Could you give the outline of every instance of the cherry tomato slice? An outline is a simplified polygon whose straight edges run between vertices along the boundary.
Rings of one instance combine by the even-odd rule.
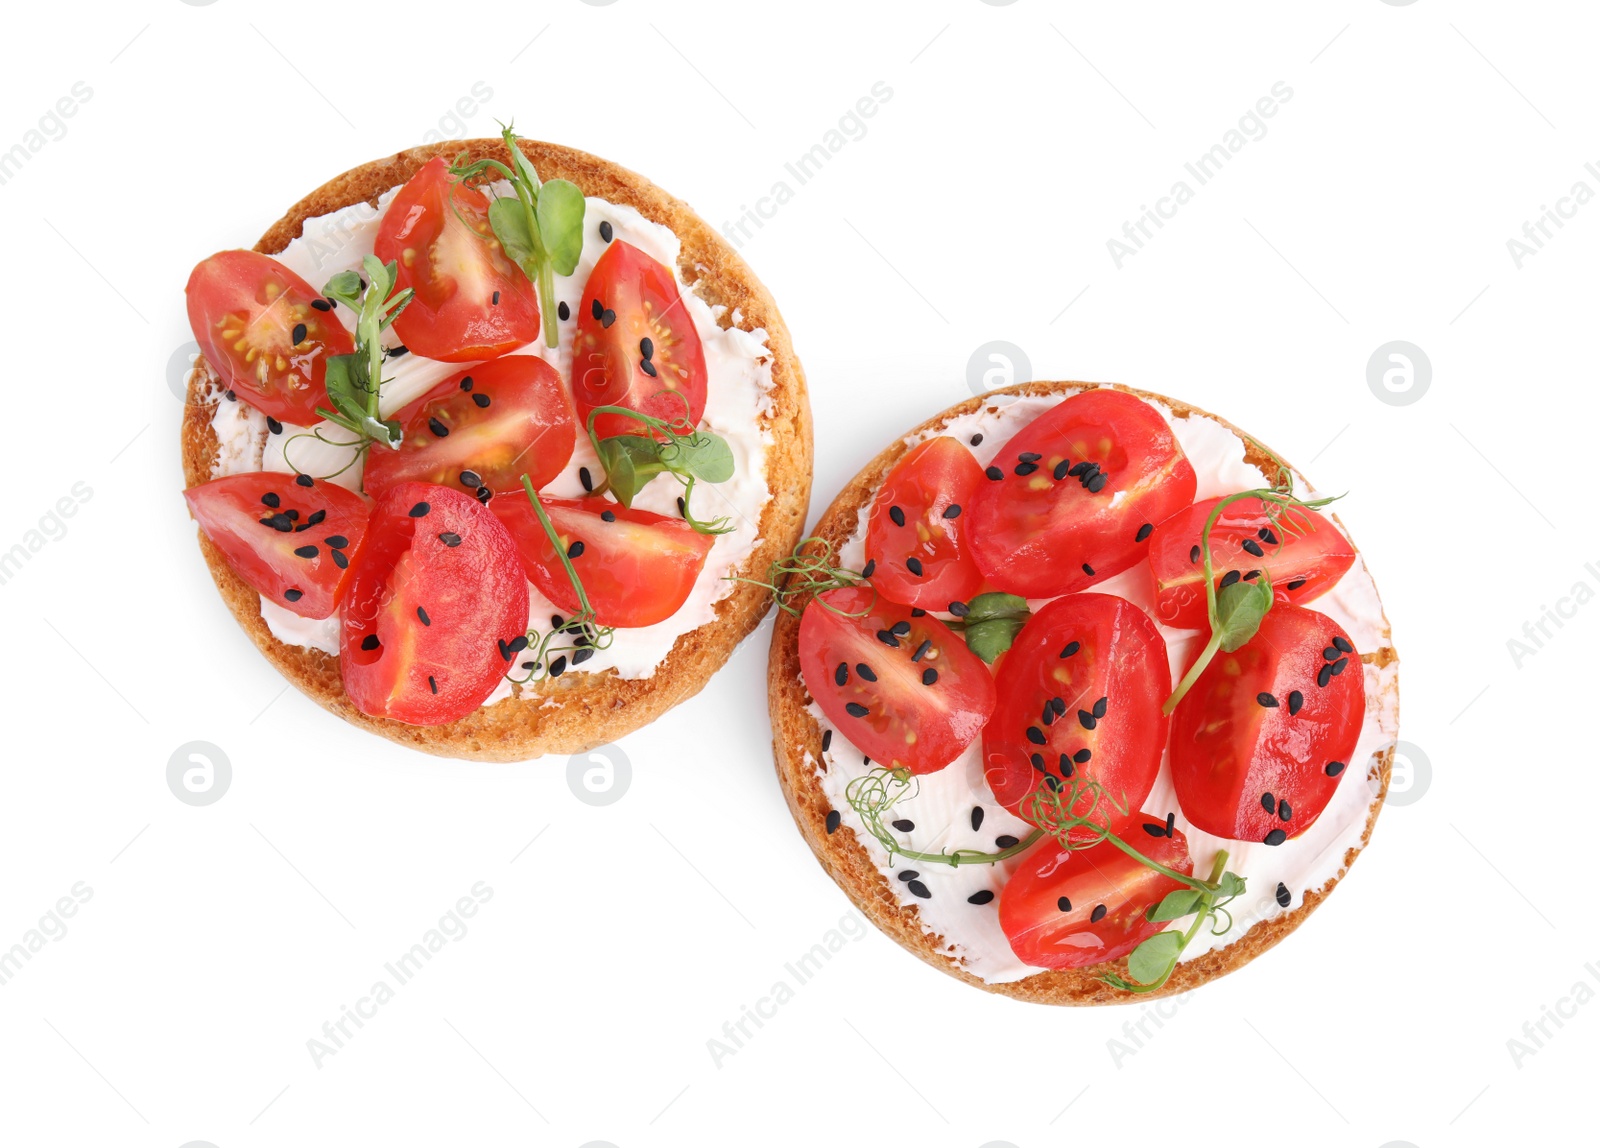
[[[701,341],[691,315],[683,304],[672,270],[625,242],[613,240],[590,273],[579,307],[573,359],[573,388],[580,414],[585,419],[598,406],[621,406],[668,421],[686,419],[697,425],[705,408],[707,374]],[[599,415],[594,422],[597,436],[649,433],[641,423],[619,415]]]
[[[235,250],[215,254],[194,267],[186,288],[187,311],[192,330],[204,356],[233,393],[272,418],[298,425],[310,425],[320,420],[314,409],[329,406],[324,383],[327,357],[353,352],[353,341],[325,301],[309,284],[273,258],[253,251]]]
[[[601,496],[572,500],[540,499],[580,578],[599,625],[630,628],[653,625],[671,617],[687,601],[714,542],[713,536],[698,533],[682,520],[623,506]],[[570,614],[580,609],[576,591],[525,493],[519,490],[494,497],[489,506],[511,532],[528,579],[554,604]]]
[[[1273,605],[1255,636],[1233,654],[1218,652],[1173,713],[1169,759],[1177,798],[1186,818],[1199,829],[1219,837],[1277,845],[1304,832],[1321,815],[1346,771],[1359,738],[1364,710],[1363,666],[1349,636],[1331,619],[1317,611],[1290,605]]]
[[[896,602],[931,610],[946,611],[952,602],[963,602],[979,590],[984,577],[972,557],[966,512],[984,479],[982,470],[966,446],[954,438],[943,436],[925,441],[907,452],[888,473],[873,507],[864,544],[867,556],[874,564],[872,585]]]
[[[995,706],[995,684],[986,665],[953,633],[932,615],[916,616],[865,586],[828,590],[807,604],[802,616],[799,643],[802,674],[807,688],[830,722],[860,750],[881,765],[923,773],[937,771],[956,759],[982,730]]]
[[[1071,851],[1048,839],[1027,855],[1000,892],[999,922],[1016,956],[1029,965],[1048,969],[1081,968],[1125,956],[1147,938],[1169,927],[1167,923],[1150,923],[1144,915],[1170,892],[1184,887],[1180,882],[1151,869],[1107,842]],[[1171,835],[1153,839],[1144,835],[1130,843],[1143,855],[1177,872],[1192,876],[1193,866],[1183,832],[1174,829]]]
[[[996,588],[1030,598],[1053,597],[1078,591],[1132,567],[1145,556],[1149,527],[1194,501],[1196,474],[1160,412],[1137,397],[1107,387],[1077,393],[1034,419],[1000,449],[974,501],[970,529],[977,565]]]
[[[275,472],[256,472],[219,478],[183,492],[191,513],[209,539],[221,550],[231,569],[256,591],[299,616],[318,619],[332,615],[350,581],[350,568],[360,555],[368,526],[368,505],[361,496],[327,481],[303,486],[294,475]]]
[[[570,460],[576,433],[575,413],[558,371],[533,355],[510,355],[465,369],[395,414],[405,431],[401,444],[396,450],[375,445],[368,453],[363,485],[374,496],[400,481],[422,481],[460,487],[471,493],[485,486],[490,492],[521,491],[521,475],[527,473],[537,489],[556,477]]]
[[[1110,802],[1136,810],[1153,789],[1167,737],[1168,719],[1159,711],[1172,686],[1166,644],[1147,614],[1120,597],[1085,592],[1051,601],[1027,622],[1000,664],[997,677],[998,705],[984,733],[985,777],[999,802],[1028,820],[1028,797],[1046,777],[1060,778],[1063,792],[1074,778],[1090,778],[1103,787]],[[1086,815],[1095,801],[1085,792],[1072,807],[1073,814]]]
[[[527,586],[513,541],[498,519],[472,496],[441,485],[405,482],[388,489],[373,509],[367,544],[354,573],[342,614],[340,663],[346,693],[362,713],[415,725],[436,725],[459,719],[474,711],[494,690],[515,657],[506,645],[525,635],[529,616]]]
[[[456,362],[491,359],[537,339],[540,322],[535,290],[528,278],[504,253],[488,222],[488,197],[454,180],[442,156],[428,161],[395,196],[381,220],[373,249],[379,260],[398,264],[398,287],[413,289],[417,295],[393,323],[397,335],[412,352],[432,359]]]
[[[1222,512],[1211,533],[1212,566],[1219,583],[1233,570],[1244,576],[1253,570],[1266,572],[1274,588],[1275,602],[1282,604],[1301,604],[1329,590],[1354,563],[1355,551],[1331,520],[1313,510],[1287,507],[1276,521],[1268,517],[1266,503],[1254,498],[1231,502]],[[1161,623],[1178,628],[1199,629],[1208,625],[1200,542],[1208,516],[1222,499],[1216,498],[1199,502],[1156,525],[1149,541],[1150,565],[1157,595],[1156,614]]]

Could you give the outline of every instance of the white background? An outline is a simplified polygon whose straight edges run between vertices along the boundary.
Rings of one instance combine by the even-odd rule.
[[[0,503],[0,550],[21,541],[77,482],[93,494],[0,591],[7,727],[0,815],[0,949],[17,942],[80,880],[93,897],[0,991],[0,1141],[33,1144],[766,1144],[1039,1145],[1175,1135],[1181,1142],[1444,1146],[1527,1140],[1588,1110],[1600,1033],[1600,933],[1593,922],[1594,690],[1600,553],[1592,508],[1596,206],[1584,206],[1519,270],[1505,245],[1600,160],[1594,20],[1587,6],[1387,3],[1096,6],[1013,3],[706,5],[638,1],[433,5],[142,1],[17,7],[7,15],[0,151],[81,80],[93,95],[0,191],[4,209],[8,494]],[[809,377],[817,431],[815,511],[890,437],[968,394],[967,358],[991,339],[1023,347],[1038,378],[1115,379],[1178,396],[1237,421],[1334,491],[1382,589],[1403,659],[1402,737],[1417,749],[1369,849],[1330,902],[1278,950],[1151,1020],[1140,1006],[1063,1012],[987,996],[923,966],[874,931],[850,943],[719,1068],[706,1045],[849,910],[794,832],[772,773],[764,687],[765,626],[697,699],[623,742],[632,788],[607,808],[576,800],[562,759],[496,766],[439,762],[358,733],[286,688],[226,614],[201,563],[181,500],[170,356],[188,340],[181,285],[199,257],[253,240],[302,194],[349,166],[443,134],[492,134],[495,116],[642,171],[720,226],[769,190],[879,80],[893,97],[742,249],[781,304]],[[1294,94],[1253,140],[1120,270],[1105,246],[1281,80]],[[318,1068],[307,1045],[480,880],[494,896],[432,963]],[[1432,388],[1411,406],[1382,403],[1366,385],[1368,356],[1396,338],[1418,344],[1432,362]],[[167,790],[167,759],[192,739],[222,747],[234,776],[221,801],[194,809]],[[1585,602],[1520,667],[1506,643],[1583,582]],[[1506,1043],[1565,998],[1570,1018],[1518,1059]],[[494,96],[457,122],[451,108],[481,80]],[[1143,1021],[1141,1048],[1117,1058],[1107,1043]]]

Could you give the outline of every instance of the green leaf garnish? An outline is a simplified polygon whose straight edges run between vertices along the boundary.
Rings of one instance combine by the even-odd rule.
[[[1201,899],[1201,891],[1190,888],[1171,891],[1159,904],[1151,907],[1146,916],[1147,921],[1160,922],[1175,920],[1189,915],[1194,912]]]
[[[682,509],[684,520],[699,533],[720,534],[733,530],[726,516],[704,523],[692,514],[691,498],[696,482],[721,483],[733,477],[735,459],[727,442],[713,432],[696,429],[687,419],[688,401],[681,393],[668,390],[685,404],[685,416],[675,420],[663,419],[621,406],[601,406],[589,411],[586,428],[593,448],[606,473],[606,481],[592,493],[611,491],[624,506],[631,506],[638,493],[659,474],[671,473],[683,484]],[[595,419],[602,414],[619,415],[637,422],[650,433],[599,438],[595,429]]]
[[[1164,980],[1170,975],[1183,949],[1182,934],[1171,930],[1158,933],[1139,944],[1128,957],[1128,970],[1130,978],[1142,985],[1151,985]]]
[[[336,273],[324,287],[323,295],[357,312],[353,353],[328,357],[325,367],[325,385],[333,411],[318,407],[316,413],[357,437],[351,445],[364,451],[374,442],[396,449],[402,440],[402,429],[397,420],[379,418],[379,403],[385,354],[380,334],[390,326],[415,295],[411,288],[395,291],[398,276],[396,262],[383,263],[370,254],[362,260],[367,283],[353,269]]]
[[[742,577],[732,577],[728,580],[758,585],[770,591],[777,607],[792,616],[799,617],[812,599],[830,590],[870,584],[860,572],[834,566],[832,544],[812,535],[799,541],[790,556],[776,560],[769,565],[767,581]],[[871,605],[854,615],[840,610],[823,600],[817,599],[818,606],[846,616],[863,616],[871,611]]]
[[[987,664],[992,664],[998,656],[1008,650],[1030,615],[1026,600],[1016,595],[998,592],[977,595],[967,603],[969,612],[959,623],[959,628],[963,630],[968,648]]]
[[[502,124],[502,136],[511,157],[511,166],[490,158],[467,163],[463,155],[450,169],[451,175],[462,181],[493,173],[511,184],[513,195],[493,198],[488,214],[490,228],[505,252],[535,286],[540,306],[546,345],[553,349],[559,345],[557,302],[555,298],[554,275],[571,276],[581,256],[586,202],[580,189],[569,181],[557,179],[542,183],[534,167],[518,145],[512,125]]]
[[[1241,580],[1226,587],[1218,593],[1216,606],[1217,628],[1220,649],[1224,652],[1233,652],[1245,644],[1258,630],[1265,615],[1273,604],[1273,591],[1270,583],[1263,577],[1246,582]]]

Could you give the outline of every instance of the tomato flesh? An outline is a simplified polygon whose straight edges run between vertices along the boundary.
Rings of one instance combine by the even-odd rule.
[[[1168,719],[1159,711],[1172,686],[1165,640],[1144,612],[1120,597],[1085,592],[1051,601],[1029,619],[1002,660],[997,677],[998,703],[984,734],[984,774],[997,800],[1020,816],[1028,817],[1027,799],[1045,777],[1059,778],[1063,793],[1075,778],[1091,779],[1103,787],[1109,800],[1136,810],[1153,789],[1167,737]],[[1089,812],[1094,799],[1085,792],[1071,810],[1081,816]],[[1112,812],[1103,800],[1099,811]]]
[[[461,487],[470,492],[486,487],[490,492],[521,491],[521,476],[526,473],[537,489],[556,477],[570,460],[576,433],[575,413],[559,373],[542,359],[531,355],[510,355],[469,368],[448,379],[395,415],[405,431],[400,446],[394,450],[375,445],[368,454],[364,476],[365,489],[375,495],[400,481],[421,481]]]
[[[691,316],[683,304],[672,270],[622,240],[613,240],[598,260],[588,280],[578,310],[573,363],[573,388],[580,414],[585,418],[598,406],[621,406],[668,421],[686,419],[696,426],[705,409],[707,376],[702,343]],[[598,437],[649,433],[643,425],[623,415],[603,414],[594,419]]]
[[[946,435],[927,440],[908,451],[889,472],[875,502],[867,528],[865,552],[873,564],[872,585],[896,602],[932,610],[945,611],[952,602],[963,602],[980,588],[984,579],[974,560],[966,530],[967,510],[984,479],[981,467],[964,444]]]
[[[1185,816],[1195,827],[1219,837],[1276,845],[1309,829],[1327,805],[1345,772],[1359,737],[1364,710],[1363,666],[1347,634],[1329,617],[1301,606],[1273,605],[1255,636],[1235,653],[1218,653],[1177,707],[1173,716],[1169,757],[1176,794]]]
[[[1075,393],[1028,424],[1000,449],[975,497],[970,528],[977,565],[995,588],[1030,598],[1053,597],[1078,591],[1132,567],[1146,554],[1150,526],[1193,502],[1197,476],[1169,427],[1156,409],[1134,396],[1106,387]]]
[[[505,255],[488,222],[489,199],[480,191],[455,181],[441,156],[429,160],[396,195],[382,218],[373,248],[378,260],[398,264],[398,286],[415,290],[415,297],[395,321],[394,331],[411,351],[432,359],[455,362],[491,359],[537,339],[541,322],[534,287],[525,274]]]
[[[1168,923],[1151,923],[1145,917],[1147,910],[1183,884],[1142,864],[1107,842],[1069,851],[1049,839],[1028,854],[1000,892],[999,922],[1016,956],[1029,965],[1048,969],[1080,968],[1125,956],[1147,938],[1169,927]],[[1176,872],[1192,876],[1193,866],[1184,835],[1175,828],[1169,836],[1152,838],[1142,834],[1134,845],[1142,854]]]
[[[600,496],[580,499],[540,499],[581,580],[599,625],[631,628],[653,625],[671,617],[687,601],[715,539],[695,531],[684,521],[639,509],[628,508]],[[576,591],[524,491],[518,490],[494,497],[489,506],[511,532],[528,579],[554,604],[570,614],[580,609]]]
[[[1314,510],[1286,507],[1274,522],[1261,499],[1251,498],[1235,501],[1223,509],[1211,533],[1212,569],[1219,582],[1230,572],[1264,571],[1274,589],[1274,600],[1280,604],[1301,604],[1329,590],[1353,564],[1356,552],[1332,521]],[[1221,499],[1203,500],[1157,524],[1149,540],[1150,566],[1157,595],[1156,612],[1162,623],[1176,628],[1199,629],[1208,626],[1203,565],[1199,548],[1206,521]]]
[[[232,571],[259,593],[297,615],[317,619],[329,617],[337,607],[349,583],[351,569],[361,553],[368,527],[368,505],[361,496],[327,481],[303,486],[294,475],[275,472],[255,472],[218,478],[183,492],[191,513],[209,539],[222,551]]]
[[[527,586],[513,541],[498,519],[472,496],[438,484],[403,482],[386,491],[373,510],[366,547],[355,567],[341,619],[341,670],[346,693],[362,713],[415,725],[437,725],[464,717],[482,704],[511,666],[506,644],[525,635],[528,619]]]
[[[846,738],[879,764],[916,773],[934,772],[953,762],[980,733],[995,707],[995,684],[988,669],[952,631],[931,615],[916,616],[863,585],[829,590],[808,603],[802,615],[799,644],[803,680],[826,717]]]
[[[320,421],[315,408],[329,406],[325,388],[326,358],[353,351],[352,338],[332,312],[313,305],[327,302],[304,280],[273,258],[253,251],[235,250],[215,254],[194,267],[186,288],[187,311],[193,334],[205,358],[233,394],[271,417],[300,426]]]

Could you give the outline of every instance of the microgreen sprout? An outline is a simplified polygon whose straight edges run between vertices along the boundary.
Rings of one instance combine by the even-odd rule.
[[[326,363],[325,386],[333,410],[318,407],[315,413],[355,435],[357,442],[375,442],[397,449],[402,439],[402,429],[396,420],[379,418],[379,404],[385,349],[381,343],[381,332],[389,327],[415,296],[411,288],[397,289],[397,263],[385,264],[369,254],[362,263],[368,281],[352,269],[335,274],[324,287],[325,296],[357,312],[354,353],[329,357]]]
[[[670,473],[683,484],[682,511],[685,521],[701,534],[724,534],[733,529],[725,516],[705,523],[692,515],[691,498],[697,482],[720,483],[732,478],[735,468],[732,451],[726,441],[714,433],[697,429],[688,419],[688,401],[681,393],[668,391],[684,403],[685,414],[670,421],[621,406],[599,406],[588,413],[586,428],[593,448],[607,476],[593,493],[612,492],[624,506],[631,506],[641,489],[660,473]],[[620,416],[638,422],[647,433],[599,437],[594,426],[600,415]]]
[[[835,566],[833,545],[821,537],[809,536],[799,541],[790,556],[776,560],[770,564],[766,581],[752,578],[733,577],[729,580],[760,586],[772,593],[775,606],[792,616],[799,617],[814,597],[819,606],[848,617],[860,617],[870,613],[871,605],[857,612],[842,611],[819,596],[831,590],[871,584],[861,572]]]
[[[856,812],[869,832],[891,856],[900,856],[919,863],[948,865],[952,868],[977,864],[993,864],[1021,853],[1044,835],[1043,829],[1036,829],[1015,845],[993,852],[969,849],[930,853],[907,849],[900,844],[883,822],[886,816],[900,801],[915,797],[919,787],[918,779],[903,767],[876,767],[868,773],[852,780],[846,787],[846,800]]]

